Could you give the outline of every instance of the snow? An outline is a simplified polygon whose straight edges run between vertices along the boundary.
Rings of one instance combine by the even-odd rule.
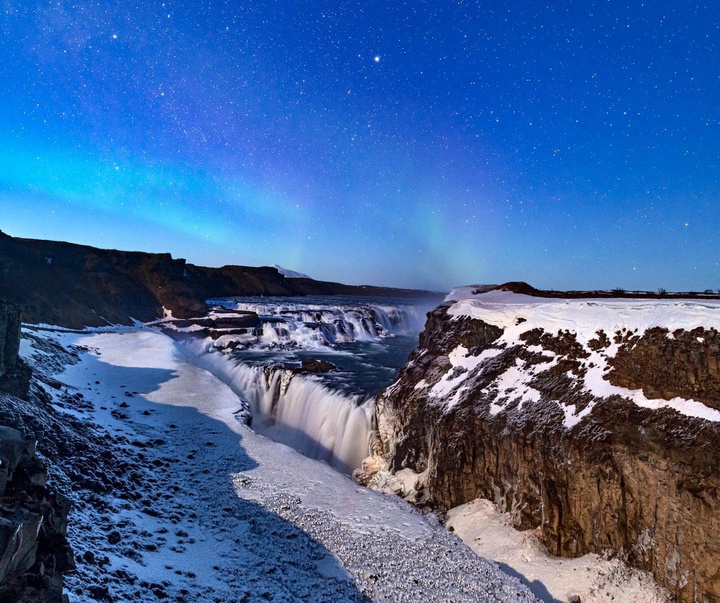
[[[53,375],[63,384],[59,390],[49,390],[58,409],[82,397],[73,411],[105,441],[110,458],[137,468],[127,472],[144,474],[129,483],[129,490],[106,494],[84,491],[79,484],[69,493],[76,507],[70,518],[69,538],[78,558],[78,570],[67,578],[71,602],[93,602],[90,585],[106,586],[116,601],[156,600],[159,590],[171,600],[220,601],[457,601],[530,602],[535,599],[518,583],[475,555],[431,516],[424,517],[401,499],[369,491],[329,467],[252,432],[235,418],[244,403],[214,374],[197,365],[188,349],[164,334],[148,328],[120,331],[79,333],[31,331],[34,337],[51,339],[66,348],[74,346],[80,360]],[[33,342],[22,346],[30,362],[44,363]],[[110,544],[110,532],[119,532],[120,543]]]
[[[507,572],[520,578],[540,600],[546,603],[564,603],[573,595],[579,596],[581,603],[668,603],[671,599],[668,593],[656,585],[649,574],[629,568],[617,559],[612,560],[591,554],[575,559],[560,558],[549,555],[532,531],[517,531],[512,527],[510,514],[500,514],[489,500],[479,499],[450,510],[447,516],[446,527],[453,530],[479,555],[495,561]]]
[[[287,278],[305,278],[309,279],[312,278],[305,274],[287,269],[284,268],[276,264],[275,263],[272,267],[278,270],[279,273]]]
[[[641,334],[651,327],[663,327],[673,331],[677,329],[691,330],[700,327],[720,329],[720,300],[697,300],[587,299],[546,299],[496,290],[469,298],[461,299],[449,307],[448,314],[453,317],[468,316],[501,327],[506,331],[502,340],[515,340],[520,333],[539,327],[553,334],[565,329],[576,333],[579,341],[584,344],[596,337],[597,331],[603,329],[608,335],[623,329]],[[525,318],[527,322],[517,323],[519,317]]]
[[[525,401],[536,402],[540,400],[540,393],[529,385],[531,380],[537,373],[550,367],[552,363],[535,365],[529,370],[525,369],[524,362],[520,359],[516,359],[515,366],[510,367],[500,376],[496,382],[498,393],[495,400],[491,405],[490,410],[491,415],[496,415],[508,405],[511,401],[520,400],[520,408]]]
[[[670,400],[647,398],[641,390],[633,390],[613,385],[603,377],[609,368],[608,359],[614,357],[618,349],[618,344],[612,344],[602,352],[589,349],[588,342],[597,338],[597,332],[603,330],[610,338],[617,332],[628,332],[641,336],[647,330],[654,327],[663,327],[672,332],[678,329],[691,330],[699,327],[720,329],[720,301],[679,299],[666,300],[626,299],[546,299],[496,290],[473,295],[474,286],[453,290],[454,302],[447,311],[451,317],[471,317],[502,328],[504,332],[495,345],[505,347],[525,344],[520,337],[525,332],[539,328],[555,336],[561,331],[570,331],[591,356],[580,363],[586,371],[583,381],[584,388],[596,397],[605,398],[616,395],[629,399],[639,406],[652,409],[671,408],[684,415],[716,422],[720,421],[720,412],[692,399],[675,398]],[[530,401],[536,399],[535,392],[526,386],[541,367],[534,367],[530,372],[519,367],[502,377],[500,389],[506,391],[513,388]],[[592,410],[592,403],[579,414],[574,414],[574,408],[564,407],[565,427],[571,428]],[[452,382],[452,370],[438,383],[438,393],[447,393]],[[493,412],[500,412],[505,405],[494,405]],[[450,408],[457,401],[452,397],[446,402]]]
[[[444,300],[445,302],[471,298],[479,294],[495,289],[498,285],[471,285],[453,288]]]
[[[469,356],[469,350],[460,344],[451,352],[448,357],[452,368],[434,385],[430,391],[430,396],[436,399],[442,400],[448,410],[452,408],[459,400],[459,396],[463,389],[459,387],[472,372],[486,360],[499,354],[502,350],[491,349],[485,350],[477,356]],[[446,397],[453,392],[452,397],[448,398]]]

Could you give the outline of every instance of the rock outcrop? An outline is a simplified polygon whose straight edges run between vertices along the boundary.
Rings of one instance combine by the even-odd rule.
[[[4,391],[20,397],[27,397],[30,375],[30,370],[24,362],[19,358],[20,328],[20,313],[18,308],[5,300],[0,299],[0,391]]]
[[[0,601],[20,603],[61,603],[67,600],[63,593],[63,573],[73,567],[72,554],[65,537],[65,533],[70,505],[66,499],[47,487],[47,467],[36,455],[36,434],[31,431],[15,429],[26,427],[13,417],[0,413]],[[20,314],[18,308],[0,299],[0,407],[16,407],[28,403],[31,369],[19,358],[20,332]]]
[[[481,497],[494,501],[499,509],[511,513],[518,528],[535,528],[551,553],[568,557],[612,551],[624,556],[631,565],[649,571],[683,603],[720,601],[720,421],[718,330],[720,305],[673,302],[546,300],[495,292],[443,304],[430,314],[419,345],[396,382],[378,398],[378,434],[372,456],[355,475],[360,482],[398,492],[422,507],[450,508]]]
[[[61,603],[68,600],[63,593],[63,573],[74,567],[72,553],[65,536],[70,505],[66,499],[46,487],[47,467],[36,457],[36,442],[34,434],[27,438],[17,429],[0,425],[0,601],[11,601],[19,603]]]
[[[642,388],[649,397],[668,399],[677,397],[694,399],[716,409],[720,409],[720,335],[717,330],[698,327],[689,331],[677,330],[671,333],[665,328],[658,327],[648,330],[641,336],[633,334],[612,361],[612,370],[609,377],[613,383],[632,389]]]

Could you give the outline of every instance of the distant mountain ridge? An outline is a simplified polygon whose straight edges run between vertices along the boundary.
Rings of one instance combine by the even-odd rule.
[[[202,315],[206,311],[205,300],[214,297],[253,295],[298,296],[307,295],[348,295],[390,297],[440,297],[438,293],[407,289],[346,285],[340,283],[317,281],[306,277],[289,279],[273,267],[224,266],[219,268],[197,266],[168,254],[108,250],[64,242],[16,238],[0,232],[0,297],[5,297],[21,307],[24,322],[43,323],[75,328],[113,324],[131,324],[132,320],[149,321],[162,316],[165,309],[181,319]]]

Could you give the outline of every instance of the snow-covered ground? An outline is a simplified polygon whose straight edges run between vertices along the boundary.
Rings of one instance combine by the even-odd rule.
[[[668,603],[672,600],[668,592],[658,587],[649,574],[632,569],[617,559],[605,559],[593,554],[573,559],[550,556],[532,531],[521,532],[512,527],[509,514],[499,513],[492,502],[479,499],[448,511],[446,527],[454,532],[480,556],[497,561],[505,571],[521,578],[538,598],[545,603],[565,603],[575,596],[583,603]]]
[[[278,270],[279,273],[287,278],[302,278],[307,279],[312,278],[305,274],[284,268],[276,264],[275,263],[272,267]]]
[[[325,465],[253,433],[235,417],[243,405],[230,388],[212,374],[196,366],[184,348],[162,333],[140,327],[119,332],[72,333],[29,330],[21,350],[51,384],[52,405],[59,411],[77,419],[105,444],[100,450],[88,449],[94,467],[111,467],[123,477],[109,492],[100,470],[71,494],[75,505],[68,534],[78,559],[77,572],[66,579],[72,602],[158,600],[211,602],[250,601],[515,601],[534,601],[532,595],[516,580],[471,552],[458,538],[399,499],[369,491]],[[74,352],[65,356],[41,342],[49,339]],[[72,470],[58,461],[58,472]]]

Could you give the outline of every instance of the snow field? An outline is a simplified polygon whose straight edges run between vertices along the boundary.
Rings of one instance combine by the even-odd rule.
[[[446,527],[453,530],[478,555],[495,561],[509,573],[520,576],[538,598],[545,603],[567,602],[572,595],[578,596],[583,603],[670,603],[671,598],[668,592],[657,586],[649,574],[628,567],[619,560],[606,559],[593,554],[573,559],[553,557],[547,552],[532,531],[519,532],[512,527],[510,515],[499,513],[492,502],[481,498],[448,511]]]

